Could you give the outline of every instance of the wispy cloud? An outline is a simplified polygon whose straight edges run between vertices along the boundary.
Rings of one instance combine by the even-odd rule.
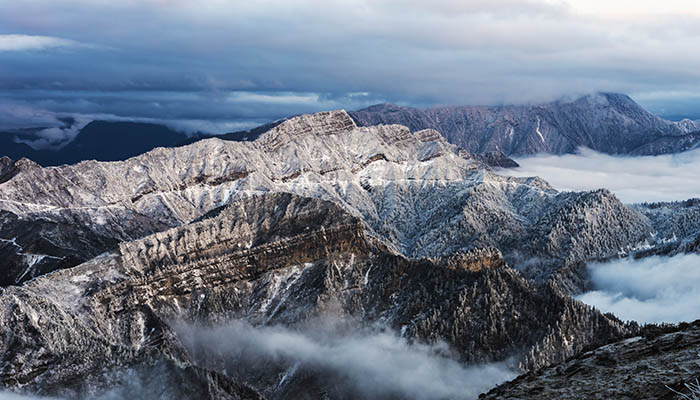
[[[343,321],[323,321],[304,328],[294,330],[283,327],[254,327],[244,322],[238,321],[225,326],[213,329],[185,327],[180,329],[180,336],[193,353],[206,360],[222,359],[226,365],[232,366],[231,371],[245,371],[251,376],[255,376],[255,368],[262,368],[262,373],[268,373],[276,367],[281,367],[279,387],[294,379],[297,372],[310,371],[323,377],[330,387],[340,387],[350,398],[352,393],[361,398],[401,398],[426,400],[451,398],[456,399],[474,399],[480,393],[516,375],[502,364],[494,364],[466,367],[456,361],[445,344],[429,345],[412,343],[389,330],[358,331]],[[337,325],[341,328],[328,329],[329,325]]]
[[[612,156],[582,148],[578,154],[564,155],[560,156],[548,155],[517,159],[521,167],[516,169],[500,171],[504,174],[518,176],[540,176],[558,189],[579,191],[606,188],[614,192],[625,203],[683,200],[700,196],[700,180],[697,176],[697,172],[700,168],[700,149],[673,155],[634,157],[624,157]]]
[[[0,34],[0,51],[16,51],[41,50],[64,47],[74,47],[85,46],[80,43],[72,40],[49,36],[48,36],[13,34]]]
[[[692,321],[700,318],[700,254],[686,254],[672,257],[652,257],[639,260],[624,259],[608,263],[595,263],[588,266],[595,290],[584,294],[578,299],[607,312],[611,312],[624,320],[633,320],[643,323],[650,323]]]

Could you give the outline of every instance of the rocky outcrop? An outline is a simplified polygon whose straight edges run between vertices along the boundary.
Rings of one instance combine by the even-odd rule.
[[[646,111],[625,94],[601,93],[576,99],[536,105],[441,107],[422,109],[385,104],[378,105],[350,113],[358,125],[399,124],[407,126],[413,131],[430,128],[441,132],[448,141],[475,153],[499,151],[509,156],[522,156],[544,153],[559,154],[572,153],[582,146],[604,153],[650,155],[681,152],[698,146],[697,137],[690,133],[700,130],[696,121],[671,122],[660,118]]]
[[[512,381],[504,384],[479,397],[481,399],[564,399],[568,400],[600,398],[631,399],[677,399],[681,397],[677,393],[692,395],[685,384],[694,384],[700,375],[698,356],[700,349],[700,323],[696,322],[691,325],[683,323],[681,328],[669,333],[650,334],[631,338],[582,353],[562,363],[523,375]]]
[[[330,316],[351,319],[363,325],[380,323],[419,342],[446,341],[457,353],[460,361],[468,363],[516,358],[518,366],[528,369],[563,360],[583,348],[623,336],[634,329],[569,298],[533,285],[507,266],[496,249],[481,249],[433,260],[411,260],[397,253],[366,229],[362,221],[331,202],[274,193],[235,202],[195,222],[121,245],[119,253],[105,254],[79,266],[37,278],[19,287],[6,288],[0,295],[0,382],[7,388],[57,395],[76,393],[85,388],[79,376],[99,377],[110,371],[166,364],[169,376],[186,376],[195,388],[204,381],[209,391],[243,396],[248,385],[274,399],[281,393],[304,392],[303,380],[289,379],[285,386],[278,382],[278,369],[271,368],[272,378],[251,380],[245,373],[226,379],[214,372],[222,367],[215,355],[192,354],[183,346],[171,322],[210,326],[241,318],[255,325],[298,326],[319,317]],[[332,393],[333,381],[324,386]],[[274,388],[263,383],[275,381]],[[292,368],[284,373],[294,376]]]

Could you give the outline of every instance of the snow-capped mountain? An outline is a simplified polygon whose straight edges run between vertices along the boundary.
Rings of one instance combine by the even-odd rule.
[[[559,101],[537,105],[441,107],[423,109],[382,104],[351,112],[351,116],[360,125],[397,124],[408,126],[411,130],[432,129],[440,131],[449,141],[474,153],[500,151],[509,156],[522,156],[544,153],[557,154],[572,153],[582,146],[604,153],[615,154],[653,155],[679,152],[696,148],[700,143],[700,125],[697,121],[685,120],[679,122],[667,121],[648,112],[626,95],[610,93],[601,93],[581,97],[572,101]]]
[[[200,341],[210,330],[237,320],[258,328],[314,329],[319,320],[343,321],[354,329],[387,331],[406,343],[445,345],[441,357],[460,366],[499,362],[519,371],[529,371],[563,361],[583,351],[639,332],[640,327],[596,310],[570,298],[586,284],[580,267],[586,261],[655,250],[668,252],[673,243],[690,243],[700,231],[693,203],[625,206],[608,191],[558,192],[540,178],[503,177],[491,171],[483,159],[449,143],[435,130],[412,131],[401,125],[358,127],[345,110],[293,117],[250,141],[237,142],[209,139],[178,148],[160,148],[118,163],[88,161],[68,166],[43,168],[29,160],[0,159],[0,255],[6,261],[0,293],[0,382],[4,388],[72,398],[97,393],[136,382],[142,391],[165,394],[170,398],[312,398],[320,392],[327,398],[353,398],[356,388],[348,387],[346,375],[323,364],[281,357],[247,359],[238,351],[222,353],[232,333],[218,337],[214,349]],[[391,389],[374,397],[397,398]]]
[[[594,257],[611,257],[652,239],[653,227],[637,213],[621,204],[610,192],[559,193],[539,178],[515,178],[496,175],[478,158],[445,141],[436,131],[426,130],[412,133],[404,126],[357,127],[347,113],[340,111],[295,117],[250,142],[234,142],[211,139],[174,149],[158,149],[126,161],[109,163],[89,161],[69,166],[42,168],[28,160],[5,161],[8,179],[0,185],[0,208],[7,223],[0,228],[3,254],[10,262],[11,273],[4,277],[3,284],[15,284],[50,270],[76,264],[115,247],[117,243],[130,240],[190,222],[236,199],[265,192],[283,192],[334,201],[362,221],[393,249],[409,257],[441,256],[472,248],[497,247],[514,267],[527,271],[528,276],[543,279],[562,263],[566,265]]]

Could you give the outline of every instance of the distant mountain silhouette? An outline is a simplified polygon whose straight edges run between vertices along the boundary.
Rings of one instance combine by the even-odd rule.
[[[43,166],[52,166],[75,163],[86,160],[111,161],[120,161],[146,152],[158,147],[176,147],[193,143],[200,140],[215,137],[225,140],[240,141],[253,140],[263,133],[283,122],[282,120],[262,125],[247,131],[239,131],[216,135],[200,133],[190,136],[161,124],[121,121],[102,121],[98,120],[89,123],[81,129],[74,140],[62,148],[37,150],[22,141],[30,141],[36,139],[35,133],[42,129],[30,129],[11,132],[0,132],[0,157],[5,156],[15,160],[27,158]],[[70,126],[74,121],[65,119],[66,126]]]
[[[0,156],[6,156],[15,159],[26,157],[44,166],[52,166],[66,164],[72,164],[85,160],[114,161],[123,160],[148,151],[156,147],[171,147],[179,144],[188,139],[186,134],[172,130],[166,126],[150,123],[103,121],[94,121],[89,123],[81,130],[73,141],[58,150],[36,150],[24,143],[18,143],[16,139],[31,139],[31,134],[27,132],[12,132],[0,133]]]

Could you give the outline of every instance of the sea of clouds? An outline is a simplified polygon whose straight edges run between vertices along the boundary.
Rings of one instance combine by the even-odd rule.
[[[545,155],[516,159],[521,166],[514,169],[502,169],[499,173],[514,176],[539,176],[553,185],[556,189],[570,191],[580,191],[606,188],[614,192],[621,201],[629,203],[684,200],[700,196],[700,180],[696,174],[700,169],[700,149],[672,155],[630,157],[605,155],[589,149],[580,149],[577,154],[557,155]]]
[[[700,254],[683,254],[672,257],[655,256],[637,260],[628,258],[606,263],[592,263],[588,266],[594,290],[583,294],[578,299],[605,312],[611,312],[623,320],[632,320],[642,323],[651,323],[693,321],[700,318]]]

